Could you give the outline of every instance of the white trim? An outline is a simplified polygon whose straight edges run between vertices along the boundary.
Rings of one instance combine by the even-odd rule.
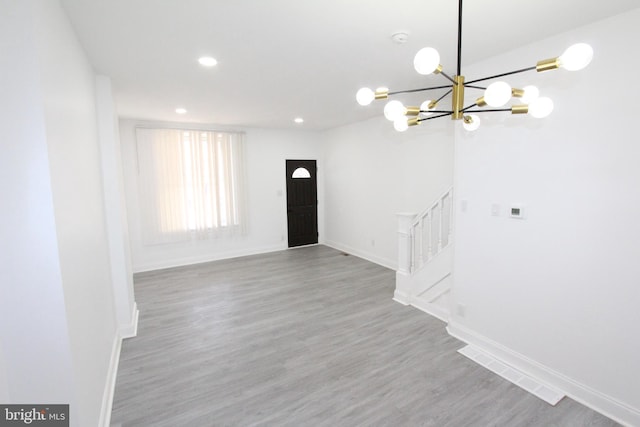
[[[164,269],[191,265],[215,261],[267,253],[280,251],[288,249],[286,243],[278,244],[279,245],[252,249],[233,251],[215,254],[204,255],[198,257],[174,258],[169,260],[157,261],[153,261],[133,266],[133,273],[139,273]]]
[[[139,315],[139,311],[137,307],[137,303],[135,301],[132,309],[131,320],[131,324],[120,328],[119,335],[123,339],[131,338],[137,336],[137,332]]]
[[[393,300],[401,304],[406,306],[410,305],[410,296],[407,294],[397,289],[394,292]]]
[[[496,359],[520,371],[542,383],[561,391],[572,399],[602,414],[623,425],[630,426],[640,426],[640,410],[634,408],[607,395],[578,382],[560,373],[479,334],[451,320],[446,329],[450,335],[468,344],[472,345],[489,354]]]
[[[471,345],[468,345],[458,350],[459,353],[524,390],[534,395],[549,404],[554,406],[565,397],[564,393],[538,381],[537,379],[529,376],[508,365],[505,364],[495,358],[490,354],[486,353]]]
[[[120,328],[114,338],[108,371],[103,396],[98,427],[110,427],[110,423],[118,369],[123,339],[132,338],[136,336],[138,327],[139,311],[137,307],[137,303],[134,302],[132,313],[132,324]]]
[[[362,258],[371,262],[396,271],[397,261],[392,261],[378,256],[368,252],[359,250],[349,246],[337,242],[325,240],[324,245],[343,252]]]
[[[450,315],[448,311],[434,303],[430,303],[424,300],[415,297],[410,300],[410,305],[444,322],[448,324]]]
[[[442,282],[451,276],[451,272],[448,272],[438,279],[432,284],[428,286],[423,290],[419,291],[415,296],[416,298],[420,297],[434,288]],[[435,301],[443,295],[451,290],[451,286],[440,290],[435,295],[430,298],[431,302]]]
[[[110,423],[117,375],[122,343],[122,339],[119,334],[116,334],[114,338],[108,372],[104,390],[98,427],[109,427]]]
[[[302,248],[306,248],[320,245],[320,243],[312,243],[310,244],[300,245],[287,247],[286,250],[293,250]]]

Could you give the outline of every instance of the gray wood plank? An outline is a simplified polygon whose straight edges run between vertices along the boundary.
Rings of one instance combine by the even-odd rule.
[[[446,334],[443,323],[415,309],[392,302],[395,272],[321,245],[292,250],[145,273],[135,276],[136,299],[140,310],[138,337],[123,342],[112,416],[112,425],[133,426],[470,426],[616,426],[614,422],[566,397],[554,408],[455,352],[464,344]]]

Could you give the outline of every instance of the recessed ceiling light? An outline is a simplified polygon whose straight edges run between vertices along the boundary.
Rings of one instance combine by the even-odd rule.
[[[188,111],[184,108],[176,108],[175,112],[178,114],[186,114],[187,112]]]
[[[304,122],[303,118],[297,117],[299,118],[295,118],[294,121],[296,123],[300,124]]]
[[[198,61],[202,66],[211,67],[217,65],[217,61],[215,58],[207,56],[203,56],[198,59]]]

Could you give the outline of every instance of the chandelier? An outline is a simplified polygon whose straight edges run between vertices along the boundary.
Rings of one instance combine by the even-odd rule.
[[[437,90],[446,90],[442,96],[424,101],[420,106],[406,106],[397,100],[389,101],[384,108],[384,116],[394,123],[394,128],[401,132],[424,121],[449,116],[454,120],[462,120],[463,127],[469,131],[475,131],[480,125],[480,119],[476,113],[507,112],[514,114],[529,114],[536,118],[546,117],[552,112],[554,104],[550,98],[539,96],[539,89],[534,86],[526,86],[522,88],[513,88],[505,81],[495,81],[487,86],[476,85],[477,83],[535,70],[541,72],[562,68],[571,71],[583,69],[591,62],[593,51],[589,45],[582,43],[572,45],[559,57],[539,61],[533,66],[477,79],[466,82],[461,72],[462,30],[462,8],[463,0],[459,0],[458,21],[457,73],[452,77],[443,71],[438,50],[427,46],[416,53],[413,66],[420,75],[438,74],[449,80],[449,84],[445,85],[414,89],[395,91],[382,87],[375,90],[368,88],[361,88],[356,95],[357,102],[363,106],[371,104],[374,100],[383,99],[396,95]],[[484,91],[483,95],[478,98],[470,105],[464,106],[465,88]],[[451,110],[438,109],[438,103],[451,94]],[[519,100],[517,104],[507,106],[513,99]]]

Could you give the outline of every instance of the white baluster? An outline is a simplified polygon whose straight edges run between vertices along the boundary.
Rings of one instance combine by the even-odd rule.
[[[417,260],[418,268],[422,267],[424,264],[424,255],[423,250],[424,244],[423,242],[424,238],[423,234],[424,222],[424,218],[421,218],[418,224],[414,229],[415,230],[414,234],[417,235],[416,239],[416,243],[417,251],[415,252],[415,256]]]
[[[410,240],[409,245],[409,254],[408,254],[410,266],[409,272],[412,274],[417,268],[415,256],[416,250],[416,242],[415,229],[412,225],[409,230],[409,236]]]
[[[428,251],[427,260],[430,260],[433,255],[433,238],[432,234],[433,226],[433,218],[432,211],[429,211],[428,216]]]
[[[447,240],[448,244],[451,244],[453,235],[452,236],[453,223],[454,199],[453,199],[451,191],[448,192],[449,204],[449,215],[448,228],[447,233],[448,231],[448,236]]]
[[[439,214],[438,235],[438,254],[442,249],[442,245],[443,225],[443,219],[444,209],[443,211],[444,201],[443,203],[444,198],[440,200],[439,200],[438,204]]]
[[[411,225],[415,217],[415,213],[397,213],[398,227],[397,231],[398,235],[398,272],[405,274],[409,274],[415,267],[413,260],[413,246],[414,246],[411,229]]]

